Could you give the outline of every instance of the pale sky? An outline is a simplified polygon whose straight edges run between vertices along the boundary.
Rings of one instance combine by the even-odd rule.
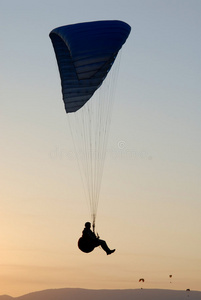
[[[201,190],[200,186],[201,168],[201,143],[200,139],[201,125],[201,84],[201,42],[200,38],[201,18],[201,1],[197,0],[77,0],[71,1],[65,0],[0,0],[0,31],[1,45],[0,49],[1,103],[1,157],[0,174],[1,178],[0,213],[0,293],[15,296],[38,290],[50,288],[77,287],[93,289],[142,288],[138,278],[144,278],[143,288],[188,289],[201,291]],[[90,218],[77,163],[68,154],[74,149],[62,100],[59,75],[49,33],[55,27],[81,22],[110,19],[126,21],[133,29],[123,48],[106,161],[97,218],[97,229],[101,237],[106,240],[111,248],[117,248],[115,254],[108,256],[99,248],[90,254],[83,254],[77,247],[77,241],[81,234],[84,223]],[[169,273],[173,275],[170,283]],[[120,150],[119,143],[124,146]]]

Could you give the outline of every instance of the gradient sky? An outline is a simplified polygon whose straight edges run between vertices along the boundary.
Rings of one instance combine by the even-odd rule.
[[[1,87],[0,91],[1,109],[1,157],[0,172],[1,180],[0,203],[0,294],[20,295],[33,291],[51,288],[76,287],[102,289],[123,288],[141,288],[142,284],[138,282],[138,278],[145,277],[144,288],[160,288],[201,290],[201,156],[201,117],[201,61],[200,57],[201,49],[200,31],[201,27],[201,1],[197,0],[77,0],[71,1],[65,0],[0,0],[0,32],[1,44],[0,51]],[[108,257],[99,248],[89,255],[84,254],[77,249],[77,242],[85,221],[90,218],[76,161],[67,154],[74,150],[61,96],[60,81],[53,49],[48,34],[54,28],[63,25],[105,19],[116,19],[124,21],[131,25],[133,31],[123,49],[113,116],[98,213],[97,228],[100,235],[112,247],[117,249],[116,253]],[[173,275],[170,283],[169,274]],[[119,143],[124,146],[120,150]]]

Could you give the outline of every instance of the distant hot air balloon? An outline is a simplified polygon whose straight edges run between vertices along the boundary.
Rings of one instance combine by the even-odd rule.
[[[172,275],[169,275],[169,278],[172,278]],[[170,282],[171,284],[171,281]]]

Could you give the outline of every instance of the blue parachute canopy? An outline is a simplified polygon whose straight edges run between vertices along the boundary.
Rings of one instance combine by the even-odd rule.
[[[91,98],[95,91],[99,88],[106,77],[119,51],[129,35],[131,28],[129,25],[121,21],[111,20],[113,21],[100,21],[81,23],[59,27],[51,31],[50,35],[56,56],[61,79],[62,93],[66,112],[68,113],[77,111]]]

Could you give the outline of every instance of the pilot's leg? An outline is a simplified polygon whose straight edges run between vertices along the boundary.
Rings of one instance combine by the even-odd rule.
[[[102,248],[107,254],[108,255],[114,252],[116,250],[114,249],[115,250],[110,250],[107,244],[104,240],[99,239],[98,242],[99,244]]]

